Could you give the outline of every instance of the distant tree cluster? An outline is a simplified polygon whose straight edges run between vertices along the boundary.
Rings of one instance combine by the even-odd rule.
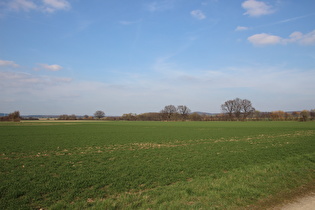
[[[188,116],[191,112],[191,111],[188,107],[184,105],[180,105],[176,107],[173,105],[167,105],[160,111],[163,120],[186,120]]]
[[[148,113],[138,114],[138,115],[133,113],[123,114],[120,118],[119,116],[118,120],[135,121],[160,121],[162,120],[161,115],[160,113],[154,112],[150,112]]]
[[[39,118],[37,117],[21,117],[21,120],[39,120]],[[47,119],[49,119],[48,117]]]
[[[64,115],[60,115],[58,118],[58,120],[77,120],[77,119],[76,115],[72,114],[73,115],[62,114]]]
[[[9,114],[6,116],[0,117],[0,121],[7,121],[20,122],[21,118],[20,116],[20,112],[18,111],[14,111],[14,112]]]
[[[270,120],[277,121],[289,121],[293,120],[304,121],[315,120],[315,109],[311,109],[313,110],[306,110],[290,112],[285,112],[280,110],[278,111],[274,111],[269,113],[268,112],[269,116],[267,116]]]
[[[71,115],[64,114],[59,116],[57,119],[58,120],[90,120],[101,119],[105,117],[105,113],[103,111],[99,110],[94,113],[94,118],[93,116],[85,115],[83,117],[81,116],[79,117],[73,114]]]
[[[255,109],[252,105],[251,101],[245,99],[236,98],[236,99],[227,101],[223,104],[221,106],[222,111],[227,114],[230,120],[236,119],[239,120],[244,120],[252,114],[254,113]]]

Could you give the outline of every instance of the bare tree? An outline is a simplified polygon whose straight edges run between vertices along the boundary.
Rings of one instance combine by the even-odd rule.
[[[232,120],[233,118],[234,109],[235,105],[235,100],[230,100],[226,101],[223,105],[222,103],[221,108],[223,112],[228,114],[230,119]]]
[[[95,112],[94,115],[95,118],[100,119],[104,117],[105,115],[105,113],[103,111],[99,110]]]
[[[235,98],[237,99],[226,101],[223,105],[222,103],[221,108],[223,112],[228,114],[229,118],[232,120],[234,116],[237,119],[241,119],[242,116],[244,120],[251,114],[255,111],[255,109],[252,105],[252,104],[249,100],[245,99]]]
[[[173,105],[168,105],[164,107],[165,108],[160,111],[163,116],[164,119],[170,120],[173,115],[177,113],[177,110],[175,106]]]
[[[241,101],[241,110],[243,114],[243,119],[246,119],[249,115],[254,113],[255,111],[255,109],[252,105],[251,101],[250,101],[246,99],[245,99]]]
[[[241,116],[243,108],[243,100],[239,98],[234,99],[235,103],[234,104],[234,113],[236,118],[239,119],[241,118]]]
[[[183,105],[179,105],[177,108],[177,112],[181,115],[182,119],[186,119],[188,115],[189,115],[191,111],[187,106]]]

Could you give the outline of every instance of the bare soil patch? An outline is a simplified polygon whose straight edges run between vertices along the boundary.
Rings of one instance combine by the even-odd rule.
[[[262,200],[254,205],[249,206],[245,209],[266,210],[264,209],[273,210],[315,210],[315,181],[314,181],[310,183],[294,190],[295,191],[280,193],[276,195]]]
[[[294,200],[291,202],[284,205],[279,206],[274,208],[276,210],[298,210],[314,210],[315,208],[315,193],[311,193],[311,194],[304,197],[299,198]]]

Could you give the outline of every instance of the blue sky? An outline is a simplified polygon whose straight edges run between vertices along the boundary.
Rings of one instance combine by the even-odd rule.
[[[99,0],[0,0],[0,112],[11,112],[19,109],[22,114],[86,114],[91,115],[97,110],[102,110],[108,115],[121,115],[125,113],[138,113],[160,111],[166,105],[186,105],[193,111],[220,112],[220,105],[226,101],[237,97],[250,100],[257,110],[263,111],[315,109],[315,0],[202,0],[198,1],[184,0],[117,0],[113,1]]]

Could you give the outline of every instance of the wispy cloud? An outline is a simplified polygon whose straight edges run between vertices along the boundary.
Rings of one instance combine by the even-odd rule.
[[[59,65],[55,64],[51,65],[45,64],[38,64],[36,65],[38,66],[33,69],[37,71],[44,69],[50,71],[60,71],[63,67]]]
[[[295,32],[291,34],[289,39],[286,41],[291,42],[297,42],[304,45],[311,45],[315,44],[315,30],[312,31],[312,32],[305,34],[304,34],[300,32]]]
[[[38,76],[33,75],[28,73],[20,72],[10,72],[12,71],[2,72],[0,70],[0,76],[2,80],[2,86],[1,84],[2,91],[13,89],[20,91],[25,90],[28,88],[34,88],[43,87],[51,85],[57,85],[61,83],[67,83],[72,81],[72,79],[71,78],[61,77]]]
[[[34,10],[38,8],[36,4],[33,1],[29,0],[14,0],[10,2],[9,1],[8,6],[9,8],[16,11],[21,11],[19,10],[27,11]]]
[[[18,67],[20,66],[13,61],[1,60],[0,61],[0,66],[5,66],[14,67]]]
[[[100,107],[110,115],[122,114],[131,112],[136,113],[158,111],[167,104],[185,104],[193,110],[218,111],[220,104],[230,97],[248,97],[248,93],[253,92],[260,94],[250,95],[250,100],[254,103],[260,104],[259,110],[266,111],[272,102],[273,107],[277,106],[282,109],[290,110],[289,105],[295,102],[296,98],[283,102],[273,100],[288,95],[296,94],[299,98],[302,108],[310,106],[309,98],[314,95],[314,82],[315,70],[304,71],[274,67],[270,67],[262,65],[251,67],[229,67],[222,69],[187,69],[182,69],[175,63],[168,62],[166,57],[165,59],[159,59],[153,68],[157,68],[154,78],[146,73],[133,77],[128,74],[122,74],[119,80],[108,83],[92,81],[77,81],[64,77],[56,77],[18,72],[6,72],[0,71],[0,88],[1,106],[9,110],[18,106],[23,113],[28,112],[34,113],[34,106],[37,113],[46,113],[48,108],[51,113],[57,113],[61,111],[65,113],[74,113],[91,114]],[[261,93],[269,96],[269,104],[262,98]],[[215,100],[210,100],[204,95],[209,95],[209,91]]]
[[[43,12],[52,13],[59,10],[67,10],[71,8],[71,7],[70,3],[66,0],[43,0],[39,1],[31,0],[13,0],[7,3],[6,4],[7,8],[11,10],[18,11],[23,11],[28,12],[33,10]]]
[[[169,99],[170,103],[187,99],[187,104],[194,110],[217,110],[220,103],[229,98],[237,96],[242,97],[250,97],[250,99],[260,105],[257,109],[265,111],[270,110],[271,104],[274,109],[280,109],[291,110],[295,100],[288,98],[288,95],[296,95],[300,98],[300,102],[294,106],[303,109],[312,105],[311,100],[309,100],[310,95],[314,95],[313,89],[315,88],[315,84],[313,81],[315,74],[315,69],[301,72],[301,69],[290,69],[283,66],[270,66],[261,64],[257,64],[249,66],[228,67],[217,69],[199,69],[194,68],[193,71],[188,69],[182,68],[176,63],[163,60],[158,60],[154,68],[158,69],[160,74],[156,77],[155,81],[151,81],[152,86],[161,90],[166,89],[168,91],[159,96],[163,102]],[[203,100],[203,96],[209,94],[210,91],[216,99],[215,101]],[[270,100],[268,104],[261,95],[266,95]],[[173,98],[167,98],[168,95],[173,96]],[[209,104],[206,107],[204,103]],[[160,80],[158,84],[155,83]]]
[[[151,2],[145,5],[147,6],[145,6],[146,10],[147,10],[151,12],[162,11],[168,10],[173,8],[174,6],[174,1],[172,0],[164,0],[162,1],[157,1]]]
[[[314,45],[315,43],[315,30],[314,30],[306,34],[297,31],[292,33],[289,37],[290,38],[283,38],[279,36],[264,33],[252,35],[253,36],[248,37],[248,41],[257,46],[271,45],[280,44],[297,43],[303,45]]]
[[[294,17],[285,19],[278,21],[273,22],[261,25],[250,27],[253,28],[260,28],[270,26],[281,24],[292,22],[297,20],[307,18],[315,15],[315,13],[310,13],[312,14],[309,14],[301,16]]]
[[[235,30],[236,31],[244,31],[249,30],[249,27],[241,26],[237,26]]]
[[[47,12],[52,13],[56,11],[57,10],[66,10],[70,9],[70,3],[68,1],[64,0],[43,0],[44,5],[42,6],[44,7],[43,10]]]
[[[275,24],[279,24],[283,23],[290,22],[300,19],[306,18],[312,16],[314,16],[315,14],[315,13],[310,14],[301,16],[299,16],[295,17],[282,20],[274,23]]]
[[[206,15],[200,10],[194,10],[189,13],[193,16],[193,17],[198,19],[201,20],[206,18]]]
[[[262,1],[252,0],[247,0],[242,3],[242,7],[247,11],[243,14],[246,15],[248,15],[252,17],[258,17],[264,15],[270,14],[275,12],[275,11],[272,6]]]

